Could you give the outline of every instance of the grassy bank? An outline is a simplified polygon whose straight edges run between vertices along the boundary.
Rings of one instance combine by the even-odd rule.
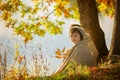
[[[43,77],[31,77],[27,80],[120,80],[120,63],[116,63],[112,64],[99,64],[98,66],[90,68],[86,66],[78,66],[74,67],[72,66],[68,66],[67,69],[66,69],[63,71],[51,76]]]

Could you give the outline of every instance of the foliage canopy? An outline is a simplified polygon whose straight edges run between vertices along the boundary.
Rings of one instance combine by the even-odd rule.
[[[24,41],[25,43],[29,41],[30,40],[32,40],[34,34],[35,35],[44,36],[46,33],[47,32],[50,34],[62,34],[62,30],[63,30],[61,26],[65,23],[63,19],[68,19],[70,18],[79,20],[79,14],[76,0],[27,0],[29,1],[23,0],[0,0],[0,18],[5,21],[6,27],[8,27],[13,28],[14,32],[19,35],[22,35],[24,37]],[[114,0],[97,0],[99,11],[101,11],[107,14],[112,15],[113,15],[114,10],[113,3],[114,5]]]

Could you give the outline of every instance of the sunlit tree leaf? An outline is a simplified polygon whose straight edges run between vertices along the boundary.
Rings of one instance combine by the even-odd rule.
[[[96,0],[98,4],[98,8],[101,13],[104,13],[102,14],[108,16],[112,17],[114,13],[114,8],[115,0]]]

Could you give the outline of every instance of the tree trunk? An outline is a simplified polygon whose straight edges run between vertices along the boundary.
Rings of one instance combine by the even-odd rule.
[[[105,41],[105,37],[104,33],[100,27],[98,19],[98,14],[95,0],[77,0],[79,12],[80,14],[80,21],[81,25],[86,31],[88,33],[95,44],[96,47],[99,53],[98,56],[98,61],[100,61],[103,57],[108,55],[108,51]]]
[[[115,5],[115,11],[114,24],[113,28],[112,37],[110,49],[109,55],[120,55],[120,1],[118,0],[116,0]]]

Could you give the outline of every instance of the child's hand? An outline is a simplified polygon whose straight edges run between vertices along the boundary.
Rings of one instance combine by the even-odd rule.
[[[62,51],[59,49],[57,49],[56,53],[55,51],[56,56],[54,57],[59,58],[64,58],[65,54],[64,56],[65,46]]]
[[[54,57],[59,58],[66,58],[70,52],[70,50],[69,48],[66,52],[65,50],[65,46],[63,49],[64,50],[57,49],[56,53],[55,51],[56,56]]]

